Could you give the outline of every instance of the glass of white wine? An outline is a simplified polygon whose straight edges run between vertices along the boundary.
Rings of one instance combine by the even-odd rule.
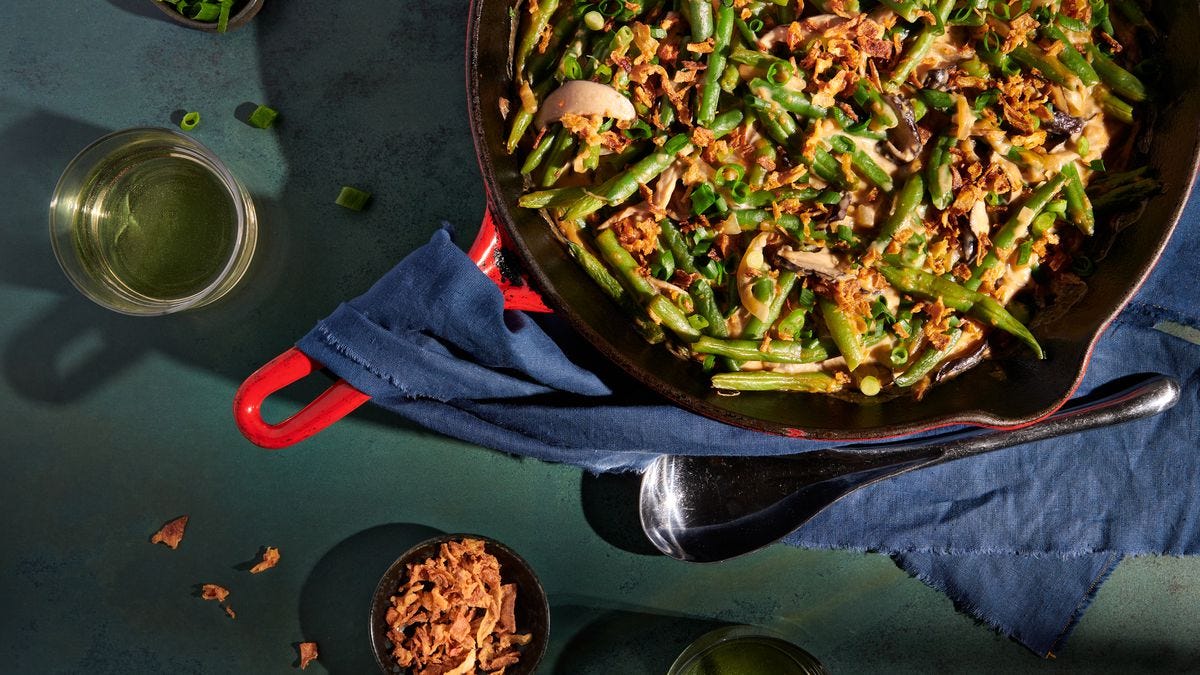
[[[50,233],[56,257],[71,282],[88,298],[109,309],[132,315],[159,315],[205,306],[229,292],[247,272],[258,236],[255,208],[245,188],[207,148],[187,136],[169,129],[135,128],[107,134],[80,152],[68,165],[58,183],[50,207]]]
[[[671,666],[668,675],[827,675],[827,671],[815,657],[770,631],[752,626],[728,626],[706,633],[685,649]]]

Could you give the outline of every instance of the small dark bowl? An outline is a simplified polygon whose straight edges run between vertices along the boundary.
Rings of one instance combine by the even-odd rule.
[[[386,612],[391,605],[390,599],[397,591],[407,574],[407,564],[421,562],[438,554],[440,545],[451,540],[478,539],[484,542],[486,552],[496,557],[500,565],[502,583],[514,583],[518,589],[515,611],[517,632],[533,634],[531,641],[520,649],[520,660],[515,666],[505,670],[507,675],[527,675],[535,672],[546,650],[549,634],[549,607],[544,590],[529,564],[512,550],[494,539],[474,534],[446,534],[421,542],[401,555],[384,573],[374,593],[370,613],[369,634],[377,663],[382,673],[399,674],[406,672],[394,662],[391,653],[391,643],[387,637]]]
[[[158,0],[149,0],[174,21],[184,26],[191,28],[208,32],[217,32],[217,22],[203,22],[191,20],[180,13],[172,6]],[[248,23],[262,8],[264,0],[247,0],[238,11],[230,16],[227,28],[227,32],[234,30]]]

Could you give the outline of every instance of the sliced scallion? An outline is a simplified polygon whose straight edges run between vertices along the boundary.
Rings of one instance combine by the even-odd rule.
[[[349,186],[343,186],[335,202],[338,205],[351,210],[358,211],[362,210],[371,197],[371,193]]]
[[[180,128],[185,131],[190,131],[196,128],[199,124],[201,120],[200,112],[193,111],[185,114],[179,124]]]
[[[261,129],[266,129],[272,126],[278,116],[278,112],[270,107],[263,105],[258,105],[256,109],[252,112],[247,121],[252,126]]]

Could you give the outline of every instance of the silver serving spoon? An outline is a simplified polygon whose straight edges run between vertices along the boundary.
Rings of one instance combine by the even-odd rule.
[[[660,456],[650,465],[641,482],[639,509],[643,531],[651,542],[666,555],[689,562],[716,562],[748,553],[780,540],[846,495],[868,485],[907,472],[1016,445],[1148,417],[1169,410],[1179,399],[1180,385],[1171,377],[1156,374],[1140,376],[1116,393],[1072,400],[1056,413],[1036,425],[1010,431],[978,430],[957,431],[910,441],[868,445],[854,445],[776,457]]]

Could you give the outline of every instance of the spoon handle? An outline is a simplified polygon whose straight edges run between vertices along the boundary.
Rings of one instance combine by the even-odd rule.
[[[1071,400],[1055,413],[1038,422],[1018,429],[1000,430],[965,430],[906,442],[865,447],[846,447],[838,450],[867,451],[898,459],[897,472],[875,477],[876,480],[912,470],[1014,446],[1127,422],[1160,414],[1174,406],[1180,397],[1180,386],[1174,378],[1159,374],[1140,375],[1112,393]],[[922,457],[925,461],[912,462],[914,455]]]

